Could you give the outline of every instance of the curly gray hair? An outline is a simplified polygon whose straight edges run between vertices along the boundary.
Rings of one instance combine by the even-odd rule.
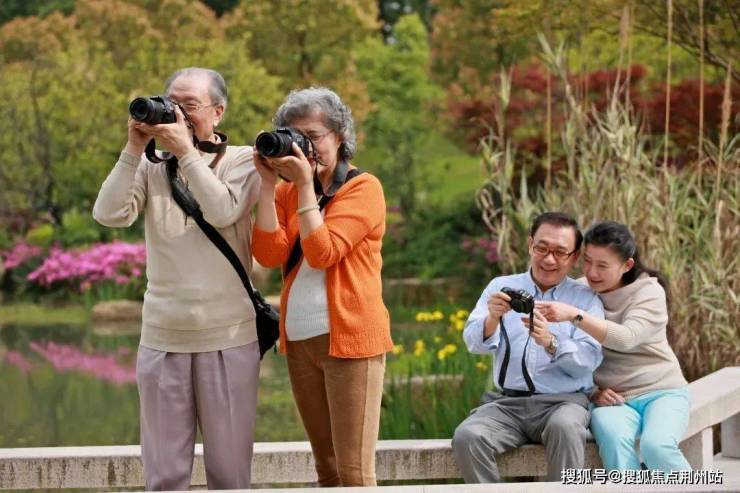
[[[325,87],[309,87],[311,88],[291,91],[277,111],[273,119],[273,124],[277,127],[285,127],[290,126],[291,122],[311,116],[318,111],[324,118],[326,126],[338,136],[342,142],[339,149],[339,158],[349,160],[354,156],[356,149],[356,137],[351,110],[346,106],[335,92]]]

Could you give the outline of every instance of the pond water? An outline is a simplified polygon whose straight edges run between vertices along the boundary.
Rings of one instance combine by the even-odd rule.
[[[135,359],[139,336],[137,328],[130,326],[99,326],[51,324],[30,326],[6,324],[0,329],[0,448],[21,447],[139,444],[138,395],[135,380]],[[306,440],[291,394],[285,358],[271,352],[266,354],[261,367],[256,441]]]

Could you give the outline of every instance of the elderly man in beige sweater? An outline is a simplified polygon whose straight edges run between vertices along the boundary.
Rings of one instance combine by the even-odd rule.
[[[189,68],[176,71],[166,83],[165,95],[178,105],[176,123],[152,125],[129,119],[127,144],[100,190],[92,213],[98,222],[109,227],[130,227],[143,212],[147,253],[147,288],[144,299],[140,346],[137,357],[137,382],[139,391],[142,451],[147,490],[187,490],[190,484],[197,424],[203,437],[207,484],[212,489],[249,488],[260,356],[257,338],[254,308],[237,274],[224,256],[173,200],[164,163],[153,163],[141,155],[150,139],[179,159],[179,174],[198,203],[206,220],[219,230],[249,272],[251,268],[251,211],[258,198],[260,179],[253,164],[251,148],[227,145],[223,135],[214,132],[223,117],[228,102],[225,81],[215,70]],[[214,144],[195,147],[194,141]],[[179,107],[188,114],[187,121]]]

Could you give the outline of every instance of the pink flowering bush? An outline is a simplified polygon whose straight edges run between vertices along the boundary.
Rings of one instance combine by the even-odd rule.
[[[28,291],[41,295],[51,295],[67,297],[81,294],[87,302],[102,299],[131,298],[142,298],[145,285],[145,277],[146,251],[143,243],[128,243],[120,241],[109,243],[100,243],[84,248],[63,249],[58,246],[51,247],[46,256],[41,260],[41,249],[21,242],[6,252],[0,252],[5,268],[15,280],[15,290],[19,292]],[[22,282],[28,286],[19,286]]]
[[[30,259],[39,255],[42,253],[42,249],[37,246],[30,245],[24,242],[20,242],[8,250],[0,251],[0,260],[6,270],[14,269],[25,263]]]
[[[499,261],[498,250],[498,244],[495,238],[485,237],[472,238],[466,237],[461,244],[461,248],[465,251],[475,256],[485,260],[486,263],[491,264],[495,264]]]
[[[116,241],[111,243],[96,244],[86,249],[68,250],[53,247],[41,265],[27,276],[28,281],[49,289],[56,287],[68,287],[83,293],[94,292],[96,298],[141,297],[143,292],[146,252],[144,243],[134,244]]]

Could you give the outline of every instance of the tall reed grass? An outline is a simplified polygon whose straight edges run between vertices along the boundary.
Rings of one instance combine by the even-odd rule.
[[[678,169],[665,165],[660,141],[651,141],[641,129],[639,116],[615,97],[603,113],[584,106],[574,97],[566,75],[562,47],[555,51],[543,42],[546,61],[563,82],[567,121],[561,133],[561,157],[565,165],[554,175],[552,187],[528,187],[526,165],[506,137],[504,115],[510,92],[510,83],[504,73],[499,91],[501,123],[483,144],[482,160],[489,177],[476,196],[484,220],[498,240],[500,264],[506,273],[525,270],[528,259],[526,244],[528,224],[535,215],[545,210],[562,210],[572,213],[585,228],[598,220],[611,219],[626,223],[636,235],[645,263],[664,272],[670,279],[672,294],[672,327],[669,338],[688,378],[692,380],[724,366],[740,364],[740,205],[738,201],[738,179],[740,175],[740,135],[730,135],[731,106],[729,84],[726,89],[721,139],[717,145],[704,138],[703,160]]]

